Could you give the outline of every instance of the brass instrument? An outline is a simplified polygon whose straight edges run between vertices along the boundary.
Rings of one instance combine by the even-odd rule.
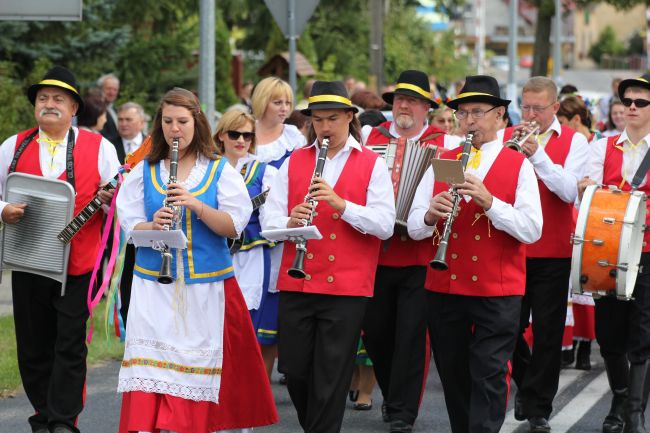
[[[318,202],[311,197],[311,186],[316,177],[321,177],[325,163],[329,146],[330,137],[325,137],[322,141],[318,156],[316,163],[315,169],[310,182],[310,188],[307,193],[304,201],[312,206],[309,218],[301,222],[306,227],[312,225],[313,219],[315,215],[315,210]],[[302,240],[296,244],[296,255],[292,267],[287,272],[290,277],[302,279],[306,277],[306,273],[304,270],[304,260],[307,249],[306,248],[306,240]]]
[[[170,247],[166,246],[161,250],[162,260],[161,267],[157,281],[162,284],[169,284],[173,282],[172,272],[171,268],[172,262],[172,253]],[[179,138],[173,138],[170,154],[170,164],[168,186],[172,183],[177,182],[177,174],[179,154]],[[165,224],[162,229],[163,231],[177,230],[180,221],[181,207],[170,203],[167,196],[163,202],[163,206],[171,209],[173,213],[171,224]]]
[[[459,208],[462,197],[455,188],[450,189],[453,197],[452,210],[447,218],[446,218],[442,234],[435,257],[429,264],[430,267],[436,270],[444,271],[448,269],[448,265],[446,261],[446,253],[453,223]],[[474,133],[473,131],[468,131],[467,135],[466,135],[460,159],[463,171],[465,171],[470,155]]]
[[[527,141],[529,137],[535,134],[538,134],[540,129],[539,125],[536,121],[532,121],[527,123],[521,128],[517,130],[514,130],[512,135],[510,139],[504,143],[504,147],[505,146],[518,152],[523,153],[522,144]]]

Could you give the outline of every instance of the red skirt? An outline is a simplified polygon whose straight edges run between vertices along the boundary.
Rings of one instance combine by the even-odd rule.
[[[225,300],[223,374],[221,380],[219,404],[205,401],[197,402],[174,396],[136,391],[123,393],[119,433],[127,433],[143,431],[157,433],[161,430],[169,430],[181,433],[208,433],[223,430],[264,426],[279,422],[278,417],[269,382],[250,318],[249,312],[235,278],[229,278],[224,282]]]
[[[573,303],[574,323],[574,337],[581,340],[595,340],[595,311],[593,305],[586,305]]]

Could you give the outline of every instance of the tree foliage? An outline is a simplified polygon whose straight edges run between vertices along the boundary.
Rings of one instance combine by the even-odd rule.
[[[603,55],[607,54],[610,55],[621,55],[626,51],[624,45],[617,38],[614,29],[610,26],[606,26],[601,33],[597,41],[591,47],[589,53],[590,58],[597,64],[599,64]]]

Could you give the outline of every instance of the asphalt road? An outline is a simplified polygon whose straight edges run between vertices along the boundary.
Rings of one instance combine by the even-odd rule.
[[[601,423],[609,408],[608,386],[601,359],[594,353],[591,358],[594,363],[593,370],[586,372],[572,369],[562,370],[560,390],[556,398],[554,411],[550,421],[553,429],[552,433],[595,433],[601,431]],[[116,433],[119,418],[120,396],[115,392],[119,362],[113,361],[94,368],[89,371],[87,403],[86,407],[80,418],[79,427],[83,433]],[[428,380],[425,396],[418,420],[414,431],[442,433],[450,432],[440,384],[436,370],[432,367]],[[15,397],[0,400],[0,433],[29,433],[29,428],[25,419],[33,412],[24,394],[21,390]],[[342,431],[354,433],[387,432],[387,424],[382,423],[379,406],[382,399],[376,389],[374,398],[375,406],[371,411],[363,412],[353,411],[349,402],[346,412]],[[285,387],[278,384],[276,375],[272,386],[281,420],[277,425],[255,429],[258,433],[287,433],[300,432],[296,417]],[[506,433],[523,433],[528,431],[527,424],[515,421],[510,408],[501,432]]]

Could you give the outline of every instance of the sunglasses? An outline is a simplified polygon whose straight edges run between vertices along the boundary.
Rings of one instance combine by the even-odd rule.
[[[647,106],[650,105],[650,100],[644,99],[638,99],[624,98],[621,100],[622,104],[626,107],[630,107],[634,102],[634,105],[638,108],[642,108]]]
[[[243,137],[244,141],[248,142],[251,141],[254,137],[254,132],[243,132],[235,131],[229,130],[231,131],[227,131],[228,138],[231,140],[237,140],[241,137]]]

